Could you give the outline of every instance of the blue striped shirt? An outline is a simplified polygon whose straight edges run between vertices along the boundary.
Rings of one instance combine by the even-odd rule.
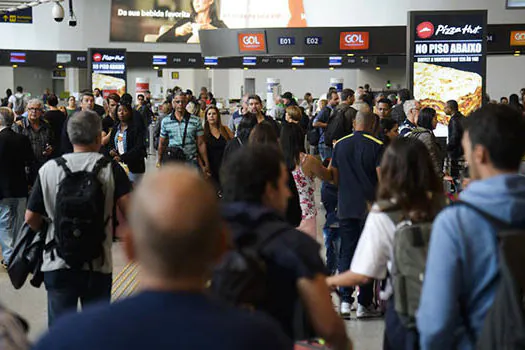
[[[182,148],[184,131],[186,124],[186,118],[189,118],[186,138],[183,150],[188,160],[194,160],[197,156],[197,137],[204,135],[203,127],[200,119],[193,115],[187,115],[179,122],[173,113],[162,119],[161,126],[160,137],[169,139],[168,147],[178,147]]]

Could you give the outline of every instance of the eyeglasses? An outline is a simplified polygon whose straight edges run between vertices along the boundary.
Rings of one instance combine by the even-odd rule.
[[[41,111],[41,108],[29,108],[26,110],[34,112],[39,111]]]
[[[174,100],[173,102],[177,104],[183,104],[184,102],[185,101],[179,100],[180,101]]]

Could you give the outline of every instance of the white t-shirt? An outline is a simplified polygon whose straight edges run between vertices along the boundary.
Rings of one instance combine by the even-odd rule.
[[[104,100],[103,96],[97,96],[99,97],[95,97],[95,104],[102,106],[103,106],[104,102]]]
[[[353,258],[350,270],[356,273],[374,278],[379,280],[386,278],[389,263],[393,258],[393,246],[396,227],[394,223],[387,214],[381,212],[378,205],[374,204],[371,211],[368,216],[356,250]]]
[[[14,111],[15,109],[16,101],[16,97],[13,95],[11,95],[8,99],[8,104],[12,104],[13,108]]]

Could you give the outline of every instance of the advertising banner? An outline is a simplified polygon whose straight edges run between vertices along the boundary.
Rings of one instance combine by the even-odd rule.
[[[460,112],[466,116],[481,106],[485,91],[486,77],[486,45],[487,11],[470,11],[434,12],[411,12],[407,29],[409,33],[409,62],[410,84],[415,98],[421,102],[422,107],[432,107],[438,112],[438,121],[446,126],[450,117],[445,114],[445,105],[448,100],[457,100]]]
[[[127,70],[126,65],[126,49],[96,49],[92,48],[88,50],[88,65],[89,79],[92,85],[92,89],[98,88],[103,91],[104,98],[106,97],[111,93],[116,93],[120,95],[124,94],[126,91]]]
[[[32,7],[27,8],[18,10],[12,12],[8,12],[0,13],[0,23],[23,24],[33,24],[33,14]]]

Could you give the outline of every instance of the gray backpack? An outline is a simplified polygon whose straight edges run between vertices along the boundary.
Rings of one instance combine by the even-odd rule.
[[[396,226],[395,236],[394,237],[392,279],[394,291],[394,303],[395,309],[403,325],[408,328],[416,328],[416,314],[419,304],[422,288],[432,227],[432,222],[427,222],[413,223],[409,220],[405,219],[401,208],[389,201],[380,201],[378,204],[382,212],[388,215]]]

